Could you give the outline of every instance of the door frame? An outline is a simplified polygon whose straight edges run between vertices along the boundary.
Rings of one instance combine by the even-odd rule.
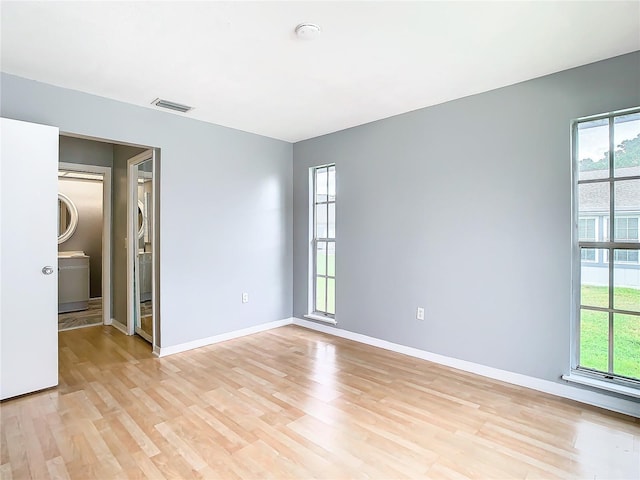
[[[152,164],[152,225],[152,240],[151,244],[152,252],[151,262],[152,266],[151,288],[152,316],[152,333],[151,344],[155,353],[159,348],[157,344],[158,307],[157,303],[158,295],[157,288],[158,266],[157,262],[159,242],[158,237],[158,190],[157,179],[158,157],[156,149],[151,148],[131,158],[127,162],[127,282],[127,333],[132,336],[135,332],[135,312],[139,313],[139,303],[134,292],[134,278],[135,272],[139,272],[139,268],[134,268],[138,260],[138,214],[137,209],[138,205],[137,192],[137,166],[146,161],[151,160]]]
[[[58,162],[58,170],[85,173],[89,173],[102,174],[103,194],[102,202],[103,220],[102,245],[102,303],[103,325],[113,325],[112,313],[111,286],[111,266],[112,262],[111,255],[112,250],[111,239],[111,207],[112,185],[111,181],[112,175],[111,167],[79,164],[64,162]]]

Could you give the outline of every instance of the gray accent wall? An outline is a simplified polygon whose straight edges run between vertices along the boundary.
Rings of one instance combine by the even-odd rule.
[[[64,133],[93,137],[113,142],[158,147],[161,155],[160,204],[160,287],[161,347],[167,347],[290,317],[292,312],[292,144],[191,119],[185,116],[132,105],[50,85],[3,73],[0,84],[0,113],[3,117],[56,126]],[[249,292],[250,303],[241,304],[242,292]]]
[[[112,167],[113,163],[113,145],[109,143],[95,141],[61,135],[59,141],[59,162],[108,167]]]
[[[309,227],[309,167],[335,162],[337,170],[336,328],[504,370],[555,381],[570,370],[572,217],[571,210],[571,121],[576,118],[640,105],[640,53],[633,53],[294,144],[294,316],[301,318],[307,311]],[[425,307],[425,321],[416,320],[416,307]]]

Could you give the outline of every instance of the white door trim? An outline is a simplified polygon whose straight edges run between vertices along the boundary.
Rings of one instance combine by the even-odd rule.
[[[133,268],[138,259],[137,251],[138,247],[138,240],[137,209],[138,205],[137,196],[137,166],[147,160],[152,160],[152,223],[153,227],[152,244],[152,305],[153,317],[151,343],[154,348],[156,347],[158,310],[157,305],[157,286],[156,277],[157,273],[158,243],[157,226],[158,220],[157,197],[157,158],[155,149],[150,149],[128,160],[127,177],[128,186],[127,191],[127,311],[127,331],[130,336],[136,333],[134,319],[136,310],[139,317],[139,303],[134,295],[134,272],[140,270]],[[138,289],[140,284],[138,281]]]
[[[103,223],[102,246],[102,299],[103,325],[112,325],[111,304],[111,263],[112,265],[111,254],[112,250],[111,245],[111,203],[112,171],[111,167],[88,165],[78,164],[63,162],[59,162],[58,170],[102,174],[103,176]]]

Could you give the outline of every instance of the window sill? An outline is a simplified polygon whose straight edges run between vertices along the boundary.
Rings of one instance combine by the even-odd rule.
[[[612,382],[608,382],[577,373],[573,373],[569,375],[563,375],[562,379],[572,383],[575,383],[592,387],[612,392],[630,397],[640,398],[640,389],[628,386],[617,384]]]
[[[304,317],[311,320],[320,321],[328,324],[337,325],[337,324],[336,320],[332,318],[319,315],[311,314],[305,314]]]

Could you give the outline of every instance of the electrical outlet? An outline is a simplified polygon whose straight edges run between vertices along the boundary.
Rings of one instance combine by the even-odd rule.
[[[248,303],[249,301],[249,294],[246,292],[245,291],[242,295],[242,303]]]
[[[425,312],[423,307],[417,307],[416,315],[416,319],[419,320],[424,320],[425,318]]]

